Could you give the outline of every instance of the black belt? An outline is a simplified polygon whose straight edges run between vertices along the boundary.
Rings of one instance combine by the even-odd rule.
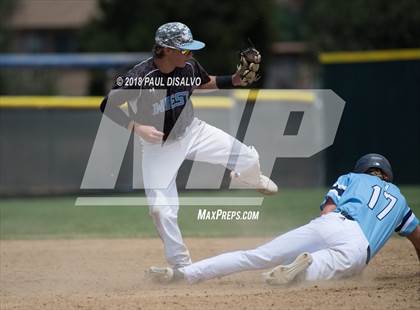
[[[371,252],[370,247],[369,245],[367,248],[367,252],[366,265],[369,263],[370,259]]]
[[[342,215],[347,219],[353,221],[355,221],[355,219],[345,211],[341,211],[340,214]]]

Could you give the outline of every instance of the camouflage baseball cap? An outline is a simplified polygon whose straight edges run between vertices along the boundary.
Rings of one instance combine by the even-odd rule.
[[[161,25],[157,30],[155,36],[155,40],[156,44],[165,47],[173,48],[178,49],[193,50],[197,50],[201,49],[206,45],[200,41],[194,40],[191,32],[189,28],[185,24],[178,22],[171,22]]]

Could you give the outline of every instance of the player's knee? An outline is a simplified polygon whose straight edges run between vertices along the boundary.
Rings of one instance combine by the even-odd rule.
[[[176,213],[174,214],[173,210],[165,206],[153,206],[149,208],[149,213],[152,217],[160,220],[161,221],[167,219],[171,219],[175,217],[176,219]]]
[[[240,255],[245,263],[251,265],[255,267],[262,268],[270,267],[272,264],[271,256],[265,255],[265,253],[260,252],[256,249],[252,249],[254,250],[248,250],[240,251],[242,255]]]

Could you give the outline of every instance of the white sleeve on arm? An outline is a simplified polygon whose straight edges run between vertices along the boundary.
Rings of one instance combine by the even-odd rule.
[[[417,225],[419,224],[419,220],[418,219],[409,207],[407,205],[407,211],[405,212],[403,217],[400,223],[395,230],[398,234],[402,236],[406,236],[410,234],[415,230]]]

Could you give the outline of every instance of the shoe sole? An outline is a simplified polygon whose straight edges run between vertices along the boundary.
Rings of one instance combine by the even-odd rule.
[[[156,282],[163,283],[168,283],[172,281],[173,277],[174,274],[172,269],[168,267],[160,267],[152,266],[145,272],[147,277]]]
[[[274,191],[267,190],[266,188],[257,188],[256,191],[264,195],[271,196],[271,195],[275,195],[278,191],[278,189],[277,189]],[[248,186],[252,186],[252,185],[239,179],[236,175],[234,171],[233,170],[230,174],[231,179],[234,180],[235,180],[240,183]],[[272,182],[271,179],[270,181]]]
[[[256,191],[264,195],[269,196],[274,195],[279,191],[269,191],[265,189],[256,189]]]
[[[299,255],[291,264],[287,265],[282,265],[278,266],[269,272],[263,274],[263,278],[265,282],[271,285],[284,285],[289,283],[293,281],[296,277],[300,273],[307,269],[312,262],[312,256],[306,252]]]

